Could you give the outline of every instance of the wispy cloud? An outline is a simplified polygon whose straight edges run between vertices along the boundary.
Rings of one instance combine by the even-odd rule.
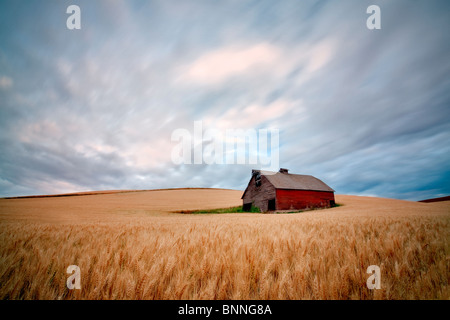
[[[245,73],[259,71],[262,69],[273,68],[280,59],[281,55],[280,51],[277,47],[267,43],[260,43],[246,47],[232,46],[212,51],[203,55],[187,67],[185,71],[179,70],[184,80],[188,82],[195,82],[201,85],[216,84],[227,80],[234,76],[245,76]]]

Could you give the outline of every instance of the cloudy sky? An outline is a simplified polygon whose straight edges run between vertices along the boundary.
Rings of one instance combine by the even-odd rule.
[[[425,0],[317,1],[174,0],[156,1],[34,1],[2,0],[0,4],[0,196],[10,196],[112,189],[146,189],[176,187],[211,187],[245,189],[254,164],[174,164],[171,155],[177,143],[171,140],[173,131],[181,128],[194,132],[194,121],[202,121],[203,129],[279,129],[279,165],[293,173],[310,174],[322,179],[339,193],[418,200],[450,194],[450,28],[450,2]],[[74,3],[81,8],[81,30],[68,30],[66,8]],[[381,30],[368,30],[366,8],[373,4],[381,7]]]

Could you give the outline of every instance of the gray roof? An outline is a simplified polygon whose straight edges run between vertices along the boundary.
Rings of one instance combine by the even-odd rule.
[[[322,181],[310,175],[304,175],[285,173],[276,172],[261,171],[261,175],[264,175],[275,188],[280,189],[305,190],[334,192],[334,190],[327,185]]]

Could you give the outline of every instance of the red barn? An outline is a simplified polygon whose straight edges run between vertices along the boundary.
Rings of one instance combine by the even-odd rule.
[[[287,169],[280,168],[279,172],[270,172],[258,170],[252,170],[252,177],[242,197],[243,201],[243,210],[249,211],[252,205],[258,207],[263,212],[277,210],[296,210],[325,207],[330,207],[335,205],[334,190],[320,180],[312,176],[308,175],[290,174]]]

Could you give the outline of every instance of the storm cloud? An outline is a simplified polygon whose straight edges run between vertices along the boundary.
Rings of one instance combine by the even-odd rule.
[[[6,1],[0,2],[0,196],[10,196],[112,189],[146,189],[176,187],[212,187],[245,189],[253,165],[223,164],[174,164],[170,156],[175,145],[170,136],[178,128],[193,130],[194,121],[202,120],[205,126],[223,129],[250,129],[277,128],[280,133],[280,165],[294,173],[311,174],[323,180],[341,194],[355,194],[418,200],[450,194],[450,4],[446,1],[219,1]],[[66,8],[74,3],[81,8],[81,30],[68,30]],[[366,8],[374,4],[381,8],[381,30],[368,30]]]

